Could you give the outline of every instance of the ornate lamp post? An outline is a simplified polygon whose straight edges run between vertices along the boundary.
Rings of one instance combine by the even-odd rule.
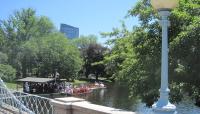
[[[178,5],[178,0],[151,0],[151,3],[154,8],[158,11],[158,13],[160,16],[161,17],[160,24],[162,27],[162,50],[161,67],[161,84],[160,93],[160,97],[157,102],[153,106],[153,112],[157,114],[175,114],[176,112],[176,106],[170,103],[169,100],[169,93],[170,91],[168,87],[168,28],[169,24],[168,17],[170,14],[170,10],[174,8]]]

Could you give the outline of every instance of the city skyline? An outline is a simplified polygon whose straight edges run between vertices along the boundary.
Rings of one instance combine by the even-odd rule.
[[[75,27],[71,25],[65,23],[61,23],[60,26],[60,30],[58,30],[66,36],[66,37],[70,39],[79,38],[79,28],[77,27]]]
[[[6,19],[11,15],[12,15],[14,11],[19,10],[23,8],[33,8],[38,16],[47,16],[52,21],[58,31],[61,23],[65,23],[79,28],[79,35],[88,35],[92,34],[96,35],[99,39],[100,43],[105,42],[105,38],[100,38],[100,32],[111,32],[113,27],[114,28],[122,26],[121,25],[120,21],[123,20],[130,31],[134,25],[138,25],[138,21],[136,17],[130,17],[125,19],[124,17],[127,15],[128,10],[132,8],[137,1],[138,0],[113,1],[115,0],[88,0],[84,1],[80,0],[69,1],[61,0],[57,1],[53,0],[52,1],[44,0],[40,1],[30,0],[29,1],[25,0],[18,0],[14,1],[2,1],[3,7],[0,7],[0,20],[2,20]]]

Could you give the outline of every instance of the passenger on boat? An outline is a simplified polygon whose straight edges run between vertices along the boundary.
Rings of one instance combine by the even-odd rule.
[[[78,94],[80,92],[80,88],[79,88],[75,86],[74,90],[73,88],[73,93],[76,94]]]
[[[73,89],[69,86],[67,86],[65,90],[66,93],[71,95],[72,93],[73,95]]]
[[[105,87],[105,86],[101,81],[99,85],[101,87]]]
[[[95,81],[95,85],[94,83],[95,86],[99,86],[99,83]]]
[[[29,93],[30,91],[29,85],[27,81],[25,84],[25,92]]]

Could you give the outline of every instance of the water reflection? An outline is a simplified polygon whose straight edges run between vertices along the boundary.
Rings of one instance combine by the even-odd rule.
[[[136,98],[132,99],[129,98],[129,93],[126,85],[112,84],[113,85],[108,85],[106,89],[104,89],[94,90],[92,93],[84,95],[78,96],[79,97],[83,98],[91,102],[92,103],[106,106],[123,109],[126,110],[139,112],[137,113],[141,114],[152,114],[152,109],[147,107],[146,107],[145,103],[141,103],[139,99]],[[178,114],[200,114],[200,108],[194,105],[194,102],[188,98],[184,98],[184,100],[178,104],[175,104],[177,107]]]
[[[184,98],[182,102],[178,104],[176,104],[177,108],[178,114],[200,114],[200,107],[198,107],[194,105],[194,101],[193,101],[186,97],[187,98]]]
[[[102,89],[94,90],[92,93],[85,95],[78,96],[85,99],[91,102],[91,103],[98,104],[106,106],[118,108],[126,110],[136,111],[138,103],[139,103],[139,99],[130,99],[129,96],[127,86],[124,85],[124,86],[116,84],[111,84],[113,85],[108,85],[106,89]]]
[[[182,99],[184,100],[178,104],[175,104],[177,108],[177,114],[200,114],[200,108],[196,106],[195,106],[193,101],[186,97],[187,98]],[[138,113],[141,114],[153,114],[153,113],[151,108],[147,108],[143,103],[139,103],[141,104],[137,106],[139,106],[137,110]]]

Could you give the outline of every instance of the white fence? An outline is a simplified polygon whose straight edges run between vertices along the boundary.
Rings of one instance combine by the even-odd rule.
[[[34,95],[21,92],[9,90],[5,85],[3,81],[0,78],[0,113],[9,114],[17,114],[15,113],[24,114],[53,114],[53,107],[50,103],[50,101],[51,99]]]

